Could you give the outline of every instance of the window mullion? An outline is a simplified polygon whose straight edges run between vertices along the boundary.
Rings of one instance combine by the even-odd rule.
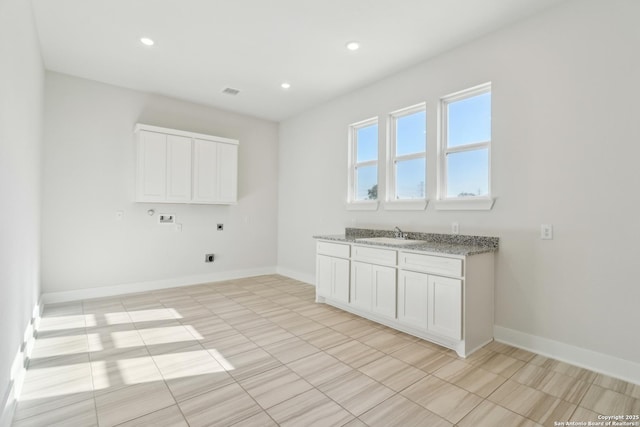
[[[479,149],[488,148],[490,144],[490,141],[485,141],[477,143],[469,144],[452,147],[448,147],[446,150],[446,154],[462,152],[475,150]]]

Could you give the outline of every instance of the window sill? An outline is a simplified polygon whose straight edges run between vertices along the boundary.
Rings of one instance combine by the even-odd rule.
[[[378,210],[379,205],[379,201],[375,200],[376,201],[368,201],[348,202],[346,205],[346,209],[350,211],[374,211]]]
[[[495,200],[494,198],[484,198],[480,199],[451,199],[439,200],[435,201],[435,210],[491,210],[494,204]]]
[[[384,205],[384,209],[390,211],[414,211],[425,210],[428,204],[428,200],[395,200],[393,201],[387,201]]]

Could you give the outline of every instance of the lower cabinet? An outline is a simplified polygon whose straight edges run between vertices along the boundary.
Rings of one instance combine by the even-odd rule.
[[[339,308],[407,333],[455,350],[462,358],[467,356],[493,339],[493,272],[494,254],[490,252],[465,257],[436,255],[404,250],[397,251],[383,248],[319,241],[317,246],[316,301],[332,304]]]
[[[462,281],[457,279],[428,275],[428,330],[450,338],[458,340],[462,339]]]
[[[462,339],[462,280],[415,272],[400,270],[398,274],[398,321],[408,326],[427,331],[458,340]]]
[[[390,318],[395,318],[396,314],[396,269],[392,267],[381,266],[357,261],[353,261],[351,267],[351,305],[357,308],[369,311]]]
[[[349,259],[336,258],[324,255],[317,255],[317,294],[321,296],[328,297],[340,302],[349,303]]]
[[[428,276],[429,275],[401,270],[398,273],[398,321],[403,324],[419,329],[426,330],[428,326]]]

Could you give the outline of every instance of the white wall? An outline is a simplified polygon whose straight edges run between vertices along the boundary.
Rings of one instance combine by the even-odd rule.
[[[230,272],[273,270],[276,264],[277,191],[277,124],[182,101],[121,88],[51,72],[46,73],[43,223],[43,293],[50,293],[91,289],[98,287],[157,282],[178,284],[221,277]],[[239,203],[234,206],[159,204],[134,203],[135,159],[133,128],[136,122],[239,139]],[[183,227],[183,232],[175,232],[174,227],[158,225],[158,213],[174,213]],[[215,253],[217,258],[213,264],[204,264],[204,253]],[[124,218],[117,222],[115,213],[124,210]],[[216,231],[216,223],[224,223],[224,232]],[[151,217],[145,212],[153,207],[157,214]]]
[[[501,247],[497,255],[495,324],[500,327],[639,363],[640,289],[637,270],[640,223],[637,218],[640,207],[638,164],[640,157],[640,28],[636,23],[640,12],[640,2],[632,0],[580,0],[569,3],[451,51],[436,58],[281,123],[280,138],[278,265],[302,277],[314,275],[314,234],[339,233],[347,226],[375,226],[388,229],[396,225],[411,231],[449,232],[451,222],[459,221],[461,233],[499,236]],[[493,82],[493,188],[497,200],[492,212],[442,212],[429,205],[426,212],[346,212],[347,125],[377,115],[384,122],[388,112],[426,100],[428,112],[428,193],[435,195],[436,114],[438,97],[488,81]],[[554,224],[555,238],[551,241],[539,240],[539,228],[542,223]],[[380,128],[381,152],[386,131],[383,124]]]
[[[40,226],[42,119],[44,71],[29,2],[22,0],[0,0],[0,221],[0,418],[2,418],[6,399],[11,403],[10,386],[12,364],[23,341],[23,336],[40,293]]]

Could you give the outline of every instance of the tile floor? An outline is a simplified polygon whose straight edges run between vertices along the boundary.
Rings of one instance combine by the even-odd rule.
[[[191,426],[445,426],[476,427],[553,425],[557,421],[598,421],[598,415],[640,414],[640,387],[499,343],[492,343],[464,360],[448,350],[322,304],[314,304],[314,287],[275,275],[131,295],[46,306],[13,423],[14,427],[37,426]]]

